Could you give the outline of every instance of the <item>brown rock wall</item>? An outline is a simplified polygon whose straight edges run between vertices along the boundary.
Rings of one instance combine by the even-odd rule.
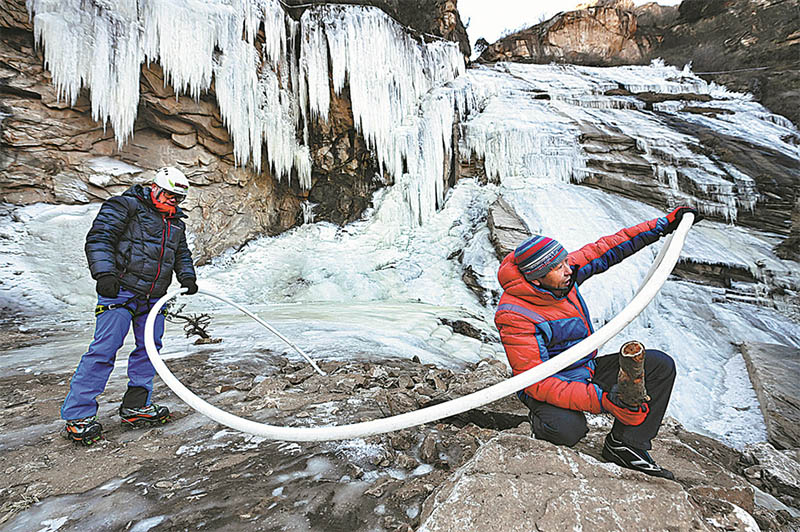
[[[479,62],[510,61],[548,63],[553,61],[597,65],[628,64],[643,63],[651,42],[637,35],[637,21],[634,12],[618,7],[596,6],[585,9],[564,13],[548,21],[509,36],[489,46],[479,57]]]

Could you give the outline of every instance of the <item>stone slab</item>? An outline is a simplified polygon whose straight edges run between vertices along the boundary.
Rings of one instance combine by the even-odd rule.
[[[800,383],[797,378],[800,374],[800,349],[784,345],[747,342],[740,347],[766,423],[769,441],[778,449],[800,448]]]

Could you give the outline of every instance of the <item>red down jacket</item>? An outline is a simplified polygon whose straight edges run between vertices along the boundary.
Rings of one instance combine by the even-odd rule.
[[[528,283],[514,262],[514,252],[509,253],[502,262],[498,274],[499,281],[504,290],[495,315],[495,321],[514,376],[558,355],[594,332],[587,307],[577,288],[591,276],[602,272],[664,236],[668,221],[666,217],[661,217],[624,229],[613,235],[604,237],[569,254],[567,260],[573,271],[570,286],[565,297],[557,297],[551,292]],[[595,413],[601,413],[602,390],[591,382],[595,367],[595,351],[556,374],[531,385],[523,391],[534,399],[564,408]]]

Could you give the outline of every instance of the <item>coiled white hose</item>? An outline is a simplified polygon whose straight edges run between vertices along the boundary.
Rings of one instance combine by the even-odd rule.
[[[466,396],[418,410],[390,417],[347,425],[314,427],[293,427],[275,426],[244,419],[215,407],[197,396],[184,386],[169,370],[160,357],[155,346],[153,333],[156,316],[166,302],[184,290],[178,290],[168,293],[157,301],[147,317],[145,328],[145,346],[149,357],[159,375],[171,390],[194,409],[212,419],[231,428],[273,440],[296,441],[325,441],[358,438],[402,429],[452,416],[484,405],[516,392],[554,374],[587,355],[612,338],[633,320],[649,303],[656,295],[676,264],[694,217],[690,212],[683,216],[677,229],[668,237],[639,290],[627,306],[615,317],[589,337],[551,359],[517,376]],[[198,292],[231,303],[223,297],[203,290]]]

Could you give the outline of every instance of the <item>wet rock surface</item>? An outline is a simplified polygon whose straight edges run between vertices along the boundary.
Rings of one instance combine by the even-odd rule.
[[[68,387],[69,374],[18,374],[0,378],[0,400],[3,406],[0,466],[7,481],[0,490],[0,523],[4,530],[32,530],[57,522],[61,530],[103,530],[131,528],[237,530],[451,530],[448,519],[464,523],[467,529],[501,530],[547,528],[554,523],[621,526],[645,511],[643,493],[675,511],[649,517],[654,528],[668,515],[676,529],[725,530],[756,520],[763,530],[795,530],[800,523],[792,514],[798,491],[797,456],[764,448],[743,454],[668,421],[654,445],[656,461],[675,472],[678,482],[656,480],[600,462],[601,441],[612,421],[602,416],[590,417],[591,433],[572,450],[531,439],[526,410],[514,396],[436,423],[362,439],[314,443],[272,441],[231,430],[196,413],[170,393],[157,377],[155,401],[173,407],[172,422],[144,429],[123,428],[115,416],[125,383],[113,379],[100,399],[99,419],[104,426],[105,439],[87,448],[61,438],[58,410]],[[506,365],[489,359],[454,370],[396,358],[370,363],[321,362],[327,377],[266,350],[248,353],[235,363],[212,364],[202,345],[192,354],[167,364],[188,388],[214,405],[251,420],[277,425],[308,426],[352,423],[410,411],[475,391],[508,378]],[[506,529],[498,519],[521,524]],[[599,511],[574,513],[577,507]]]

